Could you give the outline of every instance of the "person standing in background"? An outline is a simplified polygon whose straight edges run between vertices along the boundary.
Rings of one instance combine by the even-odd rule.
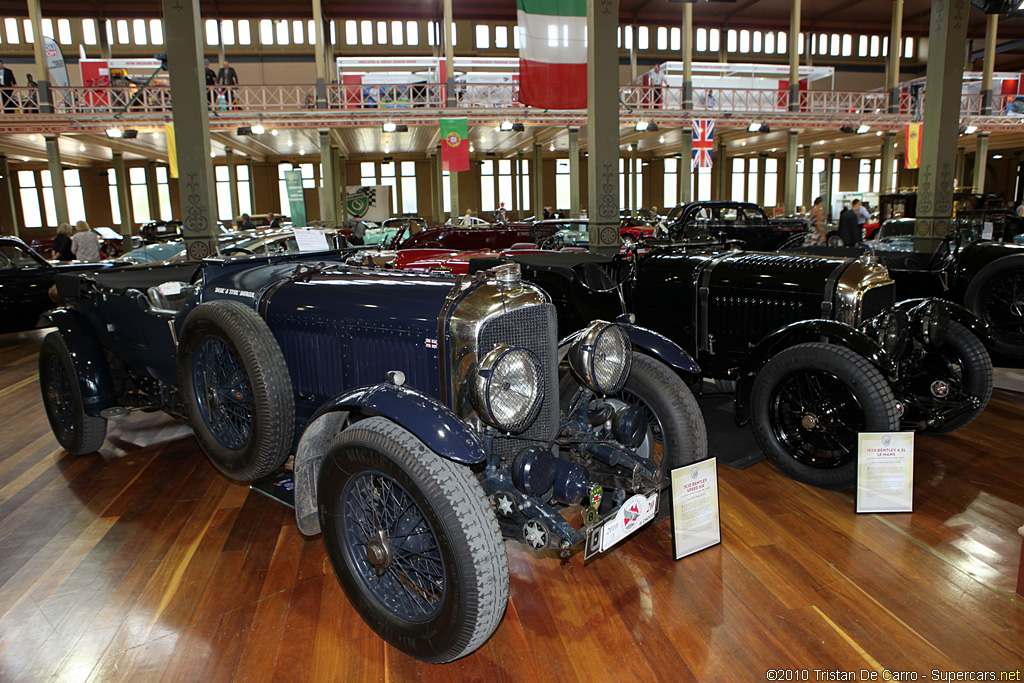
[[[32,89],[28,94],[25,104],[25,111],[29,113],[39,113],[38,102],[38,84],[30,73],[26,75],[27,82],[27,86]]]
[[[237,103],[235,89],[239,82],[237,74],[234,68],[230,66],[226,58],[222,64],[222,68],[218,71],[217,80],[219,85],[226,86],[222,92],[225,94],[226,105],[230,108],[234,108]]]
[[[211,108],[216,104],[216,89],[211,86],[217,86],[218,80],[217,75],[210,67],[210,61],[208,60],[204,60],[205,70],[205,78],[207,89],[207,95],[208,103]]]
[[[863,228],[866,222],[870,221],[870,213],[866,206],[858,199],[854,199],[851,204],[852,210],[856,213],[859,226],[861,227],[863,234]]]
[[[281,224],[279,218],[273,213],[271,212],[267,214],[267,219],[268,227],[274,229],[280,228]]]
[[[101,260],[100,246],[98,236],[91,229],[87,222],[83,220],[77,222],[74,235],[71,239],[71,250],[77,260],[89,262],[97,262]]]
[[[823,197],[818,196],[815,200],[808,217],[813,244],[818,245],[822,245],[826,244],[825,222],[825,213],[823,203]]]
[[[69,223],[61,223],[57,229],[53,242],[53,246],[51,256],[54,260],[65,261],[69,261],[74,260],[74,255],[71,249],[73,229]]]
[[[0,104],[2,104],[4,113],[13,113],[15,109],[14,104],[14,100],[12,88],[17,85],[16,79],[12,71],[4,66],[4,62],[0,61]]]

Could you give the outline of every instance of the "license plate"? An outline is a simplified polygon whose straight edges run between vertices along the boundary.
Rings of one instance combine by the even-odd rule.
[[[594,555],[606,551],[638,530],[655,517],[658,509],[659,492],[655,491],[649,495],[637,494],[626,500],[616,514],[588,528],[584,554],[584,559],[588,559]]]

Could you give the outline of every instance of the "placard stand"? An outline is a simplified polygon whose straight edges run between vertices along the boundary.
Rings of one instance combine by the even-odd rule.
[[[672,531],[674,559],[680,559],[721,542],[720,522],[716,458],[709,459],[675,469],[671,472]]]
[[[893,432],[889,433],[859,433],[858,448],[856,505],[856,513],[901,512],[913,512],[913,466],[914,432]]]

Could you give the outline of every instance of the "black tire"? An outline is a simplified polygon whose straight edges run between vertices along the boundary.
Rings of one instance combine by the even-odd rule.
[[[290,453],[294,435],[294,401],[289,372],[282,354],[268,326],[253,309],[239,302],[219,300],[198,305],[186,318],[182,331],[178,357],[178,374],[187,417],[200,445],[217,468],[233,480],[246,481],[266,476],[279,468]]]
[[[40,350],[39,367],[40,383],[43,402],[51,428],[59,444],[73,455],[81,455],[98,451],[105,439],[107,422],[104,418],[88,416],[85,412],[77,375],[69,352],[60,332],[51,332],[44,339]]]
[[[826,246],[833,247],[842,247],[846,246],[836,229],[827,233],[826,238]]]
[[[636,246],[637,240],[632,234],[623,234],[621,237],[622,248],[631,249]]]
[[[980,399],[981,403],[978,408],[946,422],[936,428],[924,428],[923,433],[951,433],[968,425],[976,419],[986,408],[992,393],[993,385],[993,367],[991,359],[982,342],[969,329],[955,322],[950,322],[946,337],[939,351],[930,353],[928,361],[943,375],[955,377],[964,389]]]
[[[408,431],[384,418],[374,417],[357,422],[337,436],[329,447],[318,480],[318,506],[325,547],[342,588],[365,622],[388,643],[414,657],[430,663],[447,663],[473,652],[488,639],[500,623],[509,598],[508,562],[497,521],[480,485],[468,469],[439,457]]]
[[[974,276],[965,294],[965,305],[984,322],[990,326],[995,337],[994,350],[1002,354],[1016,358],[1024,357],[1024,254],[1001,258],[985,266]]]
[[[778,354],[763,367],[755,378],[750,401],[753,434],[766,456],[786,475],[798,481],[825,489],[846,489],[856,484],[858,432],[896,432],[899,428],[895,397],[890,387],[880,372],[863,357],[844,347],[825,343],[807,343],[794,346]]]
[[[650,443],[645,442],[639,450],[649,450],[652,458],[661,468],[663,483],[667,484],[672,470],[708,457],[707,433],[702,413],[689,387],[666,364],[640,353],[634,352],[629,376],[623,389],[615,398],[640,408],[647,414],[650,431]],[[564,411],[580,386],[572,373],[566,370],[562,372],[560,383],[560,403]],[[659,512],[655,522],[667,519],[670,507],[667,487],[659,500]]]

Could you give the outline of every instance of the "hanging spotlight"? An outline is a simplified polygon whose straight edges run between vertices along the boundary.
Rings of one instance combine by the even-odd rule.
[[[501,122],[498,128],[501,131],[512,131],[514,125],[512,121],[505,120]]]
[[[970,135],[975,133],[976,131],[977,133],[977,126],[973,125],[969,125],[964,128],[964,134]]]
[[[760,132],[761,124],[757,122],[751,122],[748,127],[748,132]]]
[[[647,121],[638,121],[635,125],[635,131],[641,132],[649,130],[652,124]]]
[[[271,135],[273,136],[277,136],[278,134],[278,133],[277,129],[272,129],[271,131]]]
[[[258,124],[251,126],[251,133],[254,135],[261,135],[265,133],[265,127],[261,124]]]
[[[106,129],[105,133],[107,137],[112,139],[119,138],[123,138],[123,132],[121,128],[112,128]]]
[[[865,124],[860,124],[856,130],[857,135],[858,134],[863,134],[868,132],[871,128],[870,126]]]
[[[249,126],[242,126],[237,128],[236,135],[241,136],[246,136],[252,134],[252,128]]]

